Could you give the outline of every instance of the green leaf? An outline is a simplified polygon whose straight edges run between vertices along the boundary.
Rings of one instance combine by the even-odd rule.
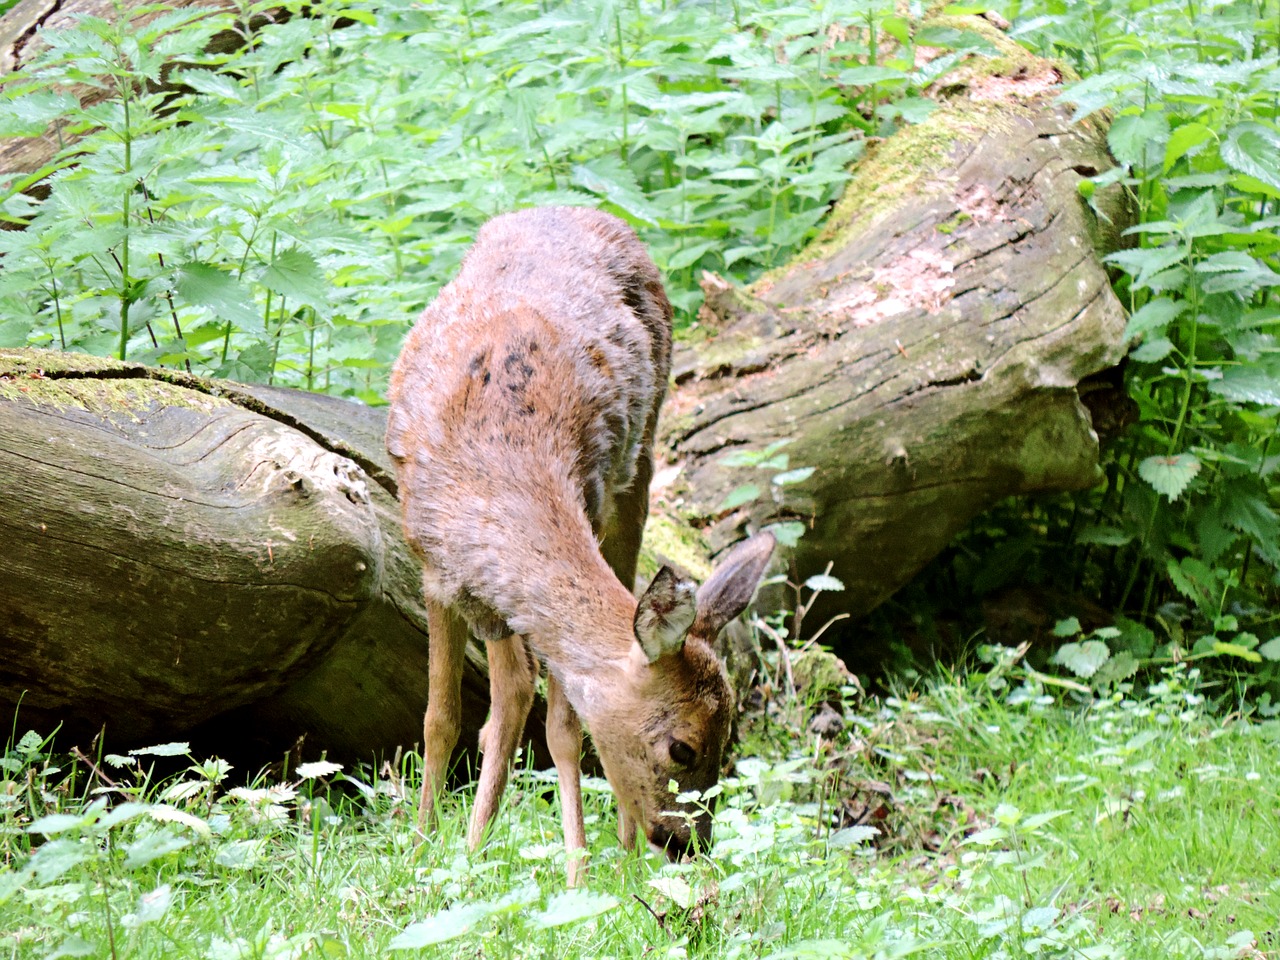
[[[1200,470],[1200,461],[1192,454],[1185,453],[1174,456],[1149,456],[1138,464],[1139,475],[1159,493],[1168,497],[1171,501],[1177,500]]]
[[[1134,676],[1138,671],[1140,663],[1133,653],[1126,650],[1116,654],[1102,664],[1091,679],[1094,685],[1098,686],[1111,685],[1122,682]]]
[[[189,742],[171,742],[168,743],[139,748],[128,751],[131,756],[157,756],[164,757],[183,756],[189,754],[190,750]]]
[[[190,846],[190,839],[178,835],[167,829],[158,829],[125,847],[126,855],[124,867],[131,870],[146,865],[159,858]]]
[[[840,849],[855,846],[860,846],[873,840],[880,835],[880,830],[872,826],[861,825],[843,828],[832,833],[828,838],[828,846],[833,849]]]
[[[788,548],[795,548],[807,529],[806,525],[799,521],[787,521],[768,525],[764,529],[772,533],[780,546]]]
[[[1237,643],[1214,641],[1212,651],[1217,654],[1231,656],[1250,662],[1259,663],[1264,659],[1259,653]]]
[[[1167,174],[1178,161],[1191,150],[1214,137],[1214,132],[1208,127],[1202,124],[1193,122],[1183,124],[1172,131],[1166,147],[1163,168],[1163,172]]]
[[[1174,588],[1185,597],[1195,603],[1203,613],[1209,614],[1214,606],[1214,596],[1216,591],[1217,579],[1211,569],[1201,561],[1192,557],[1185,557],[1181,561],[1169,560],[1166,565],[1166,571]]]
[[[734,509],[759,497],[762,492],[760,487],[755,484],[745,484],[736,488],[727,495],[721,503],[718,509],[721,512]]]
[[[172,887],[168,884],[162,884],[153,890],[140,896],[138,904],[134,912],[134,919],[137,924],[143,924],[157,921],[163,919],[172,902]]]
[[[1097,640],[1087,640],[1065,644],[1057,650],[1052,659],[1056,663],[1066,667],[1078,676],[1087,679],[1095,675],[1100,667],[1110,658],[1110,652],[1105,643]]]
[[[1148,111],[1139,115],[1129,114],[1118,117],[1111,126],[1107,139],[1113,155],[1120,163],[1133,168],[1144,168],[1156,159],[1155,151],[1162,150],[1170,135],[1168,121],[1163,112]]]
[[[906,80],[909,75],[904,71],[887,67],[874,65],[864,65],[843,70],[836,79],[839,84],[851,86],[867,86],[892,80]]]
[[[1175,345],[1167,338],[1162,336],[1147,340],[1133,350],[1129,355],[1134,361],[1145,363],[1154,363],[1163,359],[1173,351]]]
[[[845,590],[845,584],[837,578],[826,574],[819,574],[808,577],[803,585],[809,589],[816,592],[839,592]]]
[[[1149,333],[1156,332],[1163,334],[1168,324],[1175,320],[1189,309],[1189,305],[1184,301],[1176,301],[1169,298],[1161,297],[1152,300],[1131,315],[1122,337],[1127,340],[1145,336]]]
[[[1078,618],[1074,617],[1069,617],[1056,622],[1052,631],[1052,635],[1058,637],[1067,637],[1081,634],[1082,628]]]
[[[1280,189],[1280,136],[1268,127],[1258,123],[1248,122],[1231,127],[1219,148],[1222,158],[1230,167],[1238,172],[1255,178],[1272,187]]]
[[[558,927],[580,922],[613,910],[619,905],[619,901],[611,895],[580,890],[575,890],[557,894],[551,897],[545,910],[532,914],[530,919],[540,927],[549,928]]]
[[[93,859],[97,851],[96,846],[87,842],[83,843],[75,840],[60,839],[47,842],[40,846],[29,862],[38,883],[46,885],[56,880],[77,865]]]
[[[772,478],[772,482],[777,485],[788,485],[802,482],[812,476],[816,469],[813,467],[804,467],[778,474]]]
[[[1258,647],[1257,652],[1265,659],[1271,661],[1280,661],[1280,634]]]
[[[29,833],[37,833],[49,837],[88,825],[85,816],[79,815],[56,813],[43,816],[32,822],[25,830]]]
[[[454,940],[467,934],[481,921],[490,916],[487,904],[460,903],[423,920],[411,924],[390,941],[389,948],[393,950],[416,949]]]
[[[43,955],[44,960],[58,960],[69,957],[74,958],[100,955],[96,946],[78,935],[73,934],[64,939],[55,949],[48,953]]]
[[[1091,525],[1082,529],[1076,536],[1076,542],[1082,544],[1091,544],[1103,546],[1123,546],[1133,541],[1133,535],[1116,527],[1104,525]]]
[[[312,254],[294,247],[279,254],[261,275],[261,283],[274,292],[296,302],[314,307],[323,307],[327,297],[327,289],[322,271]]]
[[[1242,403],[1251,403],[1267,406],[1280,406],[1280,366],[1248,364],[1227,368],[1221,380],[1211,381],[1208,385],[1209,392],[1229,400]]]
[[[684,878],[675,876],[662,876],[648,880],[650,885],[683,909],[687,909],[694,903],[695,897],[692,887]]]
[[[261,319],[253,303],[251,292],[247,289],[231,274],[210,263],[195,261],[179,264],[174,273],[174,289],[185,303],[206,308],[218,319],[233,322],[241,326],[259,323]]]

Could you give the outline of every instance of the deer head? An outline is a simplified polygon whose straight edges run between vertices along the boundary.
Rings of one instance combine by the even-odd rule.
[[[772,535],[764,532],[734,547],[701,589],[664,566],[638,600],[634,617],[634,637],[619,685],[596,699],[603,702],[585,718],[619,805],[619,834],[624,845],[632,846],[638,826],[650,844],[674,858],[710,843],[711,814],[696,803],[678,803],[671,789],[705,791],[717,783],[734,714],[735,696],[713,645],[721,629],[747,607],[766,568],[775,542]]]

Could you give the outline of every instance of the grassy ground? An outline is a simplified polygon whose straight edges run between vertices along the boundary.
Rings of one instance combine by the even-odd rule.
[[[601,782],[586,793],[593,866],[586,891],[566,892],[553,782],[531,770],[517,776],[487,850],[471,859],[463,848],[467,790],[450,799],[439,832],[414,853],[412,786],[402,768],[346,775],[323,763],[299,766],[282,781],[227,789],[225,764],[202,760],[177,778],[148,777],[154,754],[103,759],[96,774],[85,762],[55,757],[32,735],[9,749],[0,786],[0,957],[377,957],[395,950],[468,957],[955,957],[1258,957],[1280,950],[1280,829],[1275,781],[1280,725],[1222,720],[1206,714],[1185,667],[1151,689],[1083,707],[992,674],[936,683],[916,697],[861,702],[833,742],[797,732],[800,712],[771,703],[744,718],[745,748],[720,797],[716,844],[709,858],[678,866],[622,854],[615,844],[611,796]]]

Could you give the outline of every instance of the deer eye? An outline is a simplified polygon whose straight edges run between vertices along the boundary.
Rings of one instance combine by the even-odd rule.
[[[696,762],[697,756],[695,751],[689,744],[677,739],[675,739],[670,742],[669,753],[672,761],[681,766],[686,767],[691,767]]]

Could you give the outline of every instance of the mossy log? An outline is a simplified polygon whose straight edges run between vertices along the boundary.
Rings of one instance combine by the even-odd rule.
[[[242,754],[266,755],[306,736],[305,752],[367,757],[419,742],[427,692],[425,610],[421,604],[419,567],[401,538],[391,469],[382,445],[384,414],[359,405],[295,391],[220,383],[103,359],[39,351],[0,351],[0,591],[0,713],[45,732],[62,723],[70,738],[89,737],[105,724],[114,746],[203,733]],[[472,649],[464,684],[464,742],[473,743],[488,705],[483,653]]]
[[[865,613],[887,598],[932,559],[974,516],[1007,496],[1084,488],[1099,481],[1099,432],[1126,403],[1113,370],[1124,355],[1124,315],[1097,254],[1129,221],[1122,197],[1096,195],[1101,217],[1085,204],[1077,187],[1083,178],[1109,168],[1104,130],[1092,121],[1075,125],[1053,99],[1061,77],[1056,68],[1025,53],[991,29],[1007,55],[948,83],[948,97],[929,119],[884,141],[859,168],[819,239],[794,261],[742,291],[708,275],[702,321],[676,353],[676,388],[661,423],[661,443],[668,465],[681,470],[667,496],[717,551],[741,536],[743,528],[790,516],[807,524],[793,560],[802,575],[820,572],[828,561],[847,587],[814,613]],[[762,449],[781,441],[791,468],[816,467],[808,481],[778,487],[757,467],[734,465],[736,451]],[[725,509],[729,493],[754,482],[762,495],[738,508]]]

